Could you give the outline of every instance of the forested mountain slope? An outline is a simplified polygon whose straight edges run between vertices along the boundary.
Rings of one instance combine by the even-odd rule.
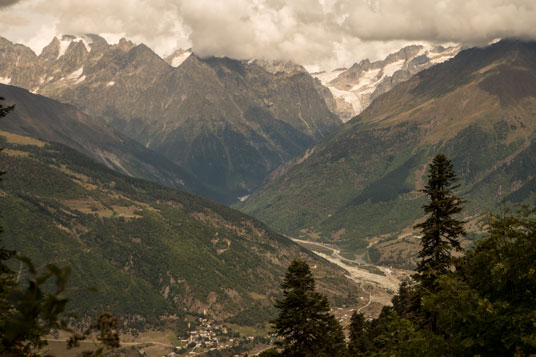
[[[376,99],[367,110],[346,124],[330,137],[316,145],[303,157],[281,171],[283,175],[276,178],[253,195],[241,206],[242,210],[257,217],[278,230],[289,234],[333,240],[350,251],[362,248],[382,248],[384,263],[396,261],[407,247],[404,237],[412,234],[411,226],[422,216],[421,206],[425,199],[418,190],[422,188],[427,165],[435,154],[442,151],[450,158],[462,179],[459,195],[468,199],[465,212],[467,218],[477,217],[503,199],[521,201],[529,198],[534,186],[536,167],[536,42],[505,40],[487,47],[464,50],[452,59],[422,72]],[[386,241],[397,237],[388,250]]]
[[[305,259],[315,266],[315,275],[319,277],[321,287],[337,303],[347,303],[355,299],[355,284],[344,277],[344,272],[289,240],[275,233],[261,223],[239,212],[188,193],[119,174],[61,144],[50,143],[2,131],[0,145],[6,148],[0,155],[0,167],[7,172],[0,188],[3,233],[2,238],[5,246],[31,258],[38,266],[47,262],[72,265],[73,273],[69,286],[70,307],[81,317],[107,311],[114,312],[126,322],[141,321],[158,322],[161,317],[202,312],[216,319],[227,319],[246,324],[269,320],[273,309],[273,297],[278,294],[283,272],[293,258]],[[88,291],[94,287],[98,292]]]

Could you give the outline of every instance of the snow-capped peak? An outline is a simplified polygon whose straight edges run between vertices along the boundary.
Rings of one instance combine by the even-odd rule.
[[[187,50],[179,49],[165,59],[167,63],[173,67],[179,67],[192,53],[190,49]]]
[[[89,36],[82,35],[84,36],[63,35],[61,38],[62,39],[58,38],[60,45],[59,52],[57,58],[57,59],[63,56],[72,43],[77,43],[81,41],[84,45],[87,51],[90,52],[91,50],[91,45],[93,42],[92,38]]]
[[[388,56],[382,61],[371,62],[367,59],[353,65],[348,69],[339,69],[329,72],[310,73],[312,76],[320,80],[322,84],[329,88],[337,104],[336,111],[343,122],[347,121],[364,110],[377,96],[389,90],[399,83],[408,79],[413,75],[435,64],[443,62],[455,56],[460,50],[460,46],[453,46],[446,48],[429,44],[421,44],[408,46]]]

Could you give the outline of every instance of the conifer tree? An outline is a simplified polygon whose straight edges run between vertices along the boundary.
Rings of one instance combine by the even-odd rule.
[[[462,211],[464,200],[455,196],[453,191],[460,186],[455,183],[459,180],[451,162],[444,154],[438,154],[429,166],[428,181],[422,192],[428,195],[429,203],[423,206],[425,212],[428,216],[426,220],[414,227],[421,230],[422,235],[421,242],[422,248],[418,255],[420,259],[418,263],[416,279],[422,283],[424,287],[433,290],[438,276],[447,272],[452,263],[451,250],[462,251],[458,237],[466,235],[463,226],[464,222],[453,217]]]
[[[283,349],[283,356],[343,356],[347,353],[342,328],[330,311],[330,307],[326,297],[315,291],[315,282],[307,262],[295,260],[290,265],[282,286],[284,298],[277,301],[275,306],[280,310],[278,317],[273,322],[275,333],[282,339],[278,342]]]
[[[0,118],[6,116],[9,112],[13,110],[15,106],[14,105],[5,107],[0,102]],[[6,99],[0,96],[0,101],[4,100]]]
[[[366,329],[367,325],[363,314],[356,311],[354,311],[351,317],[349,328],[349,338],[350,338],[348,346],[349,354],[351,356],[364,356],[367,354],[367,350],[368,338]]]

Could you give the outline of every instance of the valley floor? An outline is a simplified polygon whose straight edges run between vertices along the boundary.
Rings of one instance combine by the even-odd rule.
[[[382,306],[391,305],[391,299],[398,290],[399,284],[413,273],[413,271],[375,265],[368,263],[363,259],[359,257],[353,260],[342,257],[339,250],[327,244],[291,238],[297,243],[303,245],[321,257],[342,268],[347,272],[347,276],[358,284],[365,294],[360,296],[359,311],[370,317],[377,315],[380,311]]]

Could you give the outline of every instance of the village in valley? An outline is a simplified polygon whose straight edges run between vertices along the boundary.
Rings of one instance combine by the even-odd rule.
[[[234,353],[238,355],[247,351],[250,352],[258,350],[259,352],[265,349],[272,344],[272,338],[259,336],[249,335],[235,331],[231,328],[223,325],[211,319],[204,317],[200,317],[194,322],[188,323],[188,331],[179,339],[180,345],[175,347],[174,351],[166,355],[169,357],[183,355],[195,355],[209,353],[212,351],[226,351]]]

